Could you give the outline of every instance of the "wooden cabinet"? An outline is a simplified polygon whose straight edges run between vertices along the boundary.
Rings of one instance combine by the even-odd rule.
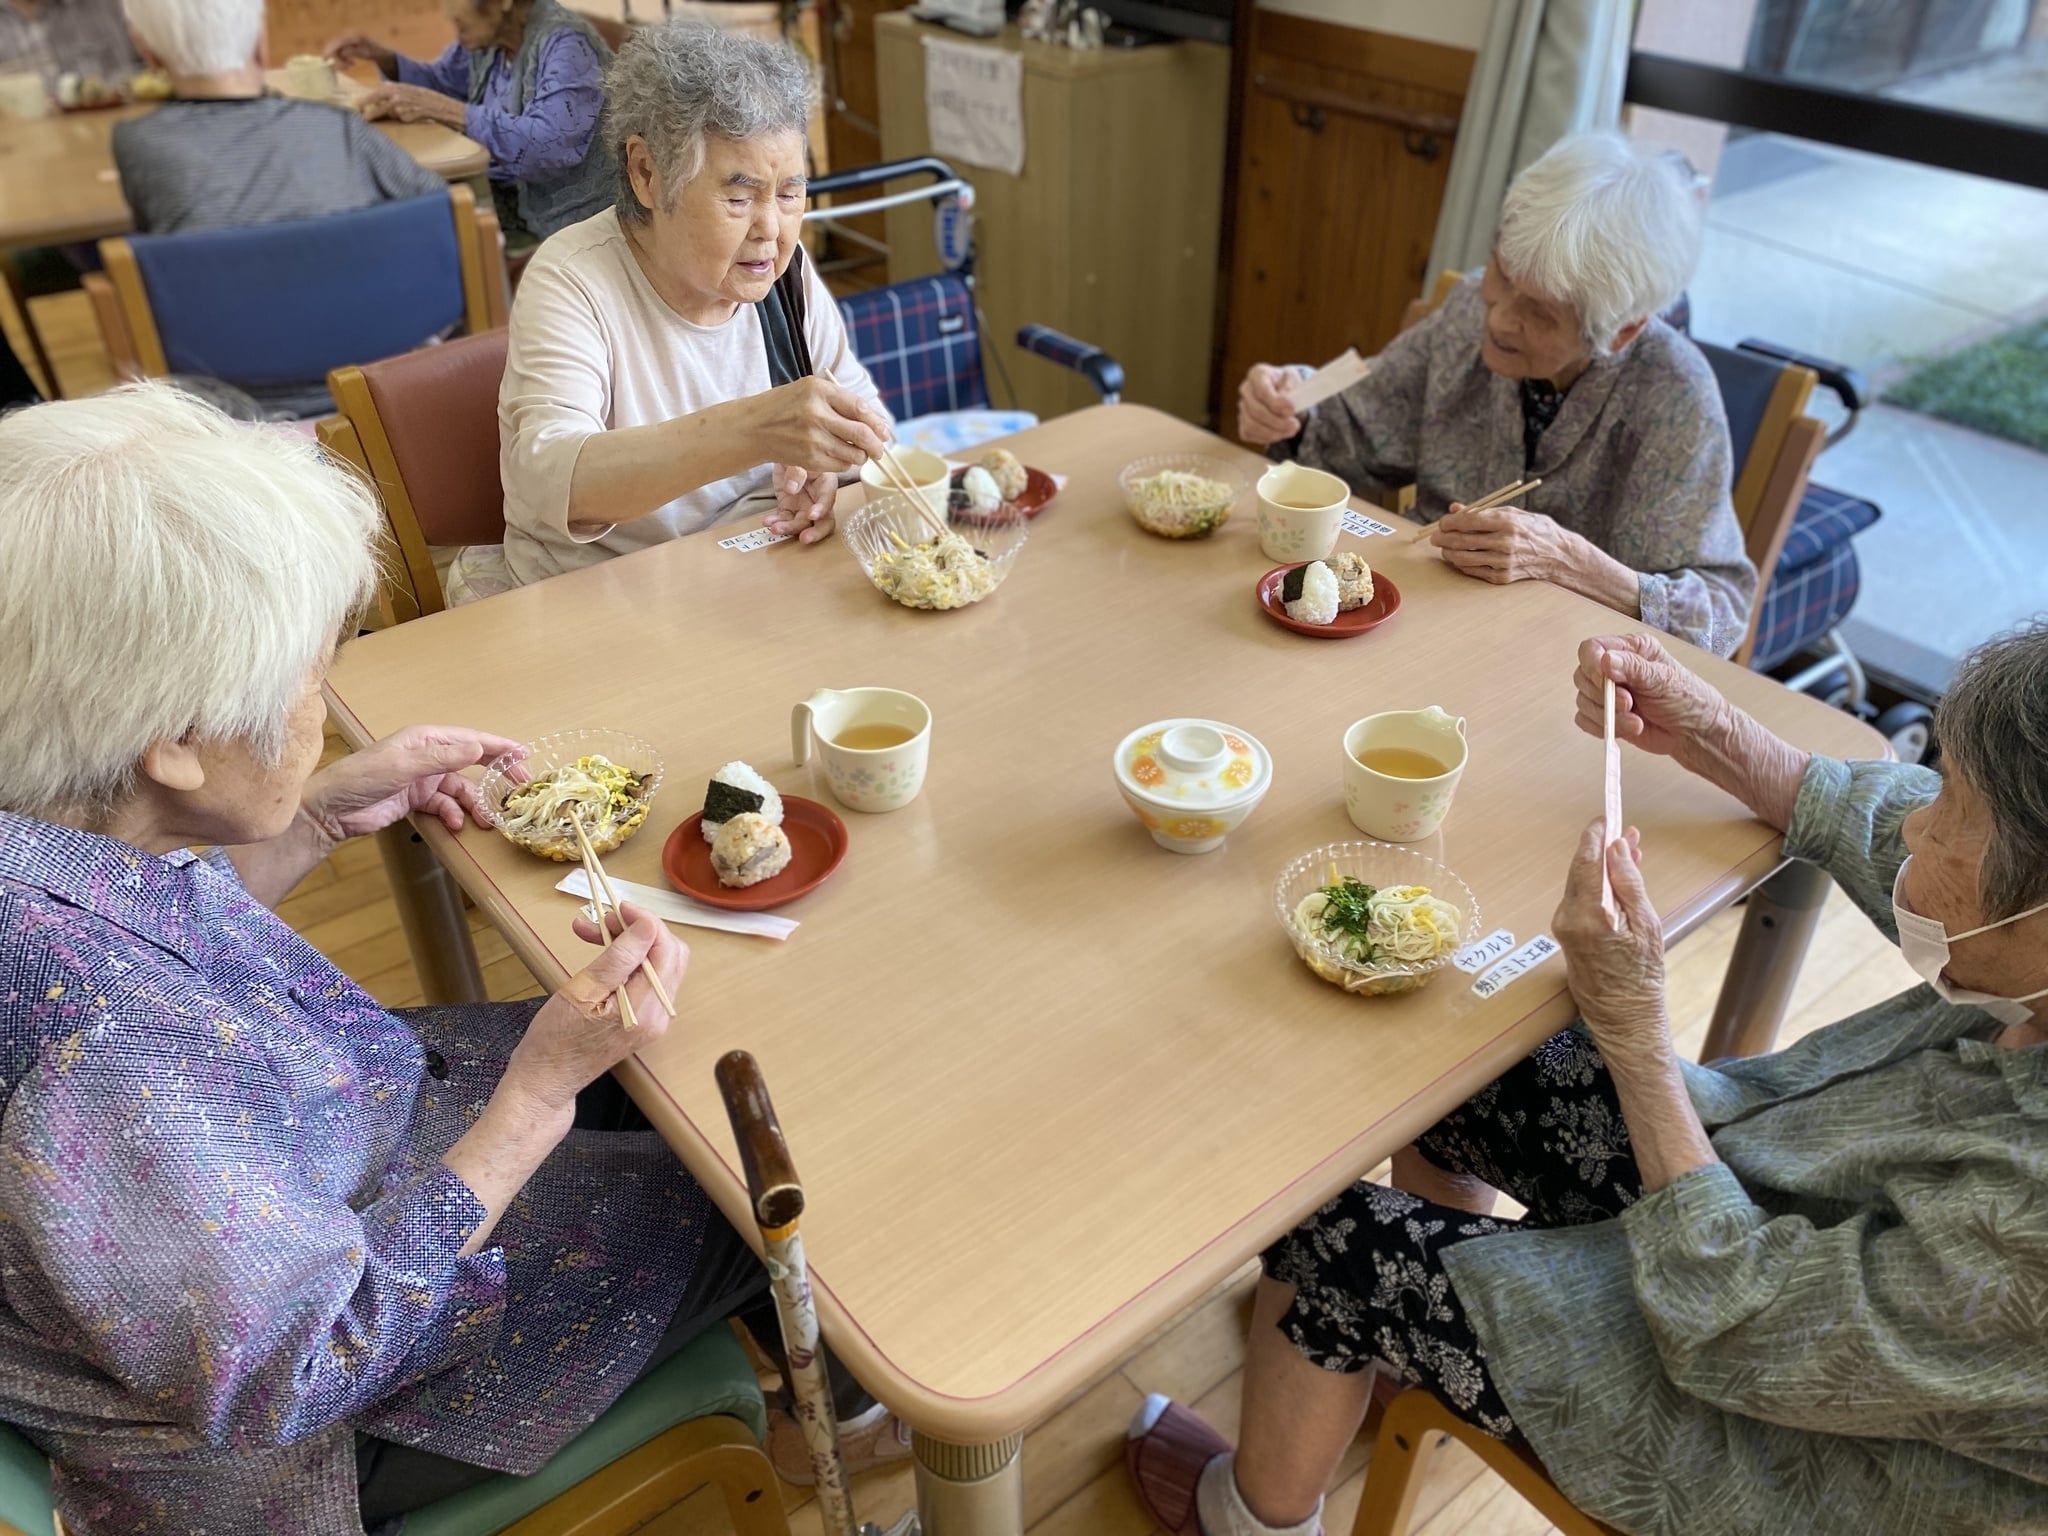
[[[991,45],[1022,52],[1025,159],[1020,175],[964,165],[955,167],[977,190],[978,287],[995,401],[1007,404],[996,360],[1009,372],[1020,406],[1047,418],[1094,402],[1093,392],[1079,376],[1017,351],[1013,335],[1024,322],[1048,324],[1111,351],[1126,369],[1126,397],[1200,423],[1206,419],[1214,326],[1229,70],[1226,48],[1186,41],[1132,50],[1079,51],[1023,42],[1012,28]],[[925,117],[923,34],[958,40],[958,35],[891,13],[876,20],[883,156],[892,159],[931,153]],[[888,214],[891,281],[937,270],[930,207],[919,203]]]
[[[1227,329],[1219,396],[1226,428],[1233,419],[1236,385],[1253,362],[1320,364],[1350,345],[1370,356],[1398,331],[1406,304],[1424,291],[1428,255],[1444,193],[1459,114],[1474,57],[1471,51],[1258,10],[1245,77],[1232,237]]]

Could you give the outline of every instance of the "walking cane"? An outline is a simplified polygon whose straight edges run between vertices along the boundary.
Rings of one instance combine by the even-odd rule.
[[[716,1076],[739,1150],[753,1210],[761,1232],[786,1353],[794,1415],[808,1446],[826,1536],[885,1536],[875,1523],[858,1524],[842,1464],[837,1423],[798,1224],[805,1197],[756,1060],[746,1051],[732,1051],[718,1061]],[[889,1530],[886,1536],[921,1536],[914,1509]]]

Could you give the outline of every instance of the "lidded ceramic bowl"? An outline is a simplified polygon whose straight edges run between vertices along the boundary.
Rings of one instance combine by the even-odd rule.
[[[1270,788],[1274,766],[1266,748],[1251,734],[1214,720],[1179,718],[1152,723],[1130,733],[1117,745],[1112,760],[1113,776],[1126,803],[1160,846],[1176,853],[1195,854],[1213,851],[1249,815]]]

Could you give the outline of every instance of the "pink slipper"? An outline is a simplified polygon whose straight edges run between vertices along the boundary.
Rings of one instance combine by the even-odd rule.
[[[1128,1430],[1125,1454],[1127,1471],[1137,1495],[1154,1524],[1171,1536],[1202,1536],[1195,1494],[1202,1471],[1213,1458],[1230,1452],[1230,1443],[1192,1411],[1155,1394],[1149,1396]]]

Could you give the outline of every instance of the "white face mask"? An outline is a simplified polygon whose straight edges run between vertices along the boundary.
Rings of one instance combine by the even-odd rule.
[[[1941,922],[1911,912],[1905,904],[1904,883],[1910,855],[1895,880],[1893,906],[1902,955],[1913,970],[1947,1001],[1958,1005],[1979,1007],[2007,1026],[2029,1023],[2034,1012],[2027,1004],[2048,996],[2048,987],[2014,1000],[1957,987],[1944,977],[1952,944],[2008,925],[2048,909],[2048,903],[1993,923],[1950,936]]]

